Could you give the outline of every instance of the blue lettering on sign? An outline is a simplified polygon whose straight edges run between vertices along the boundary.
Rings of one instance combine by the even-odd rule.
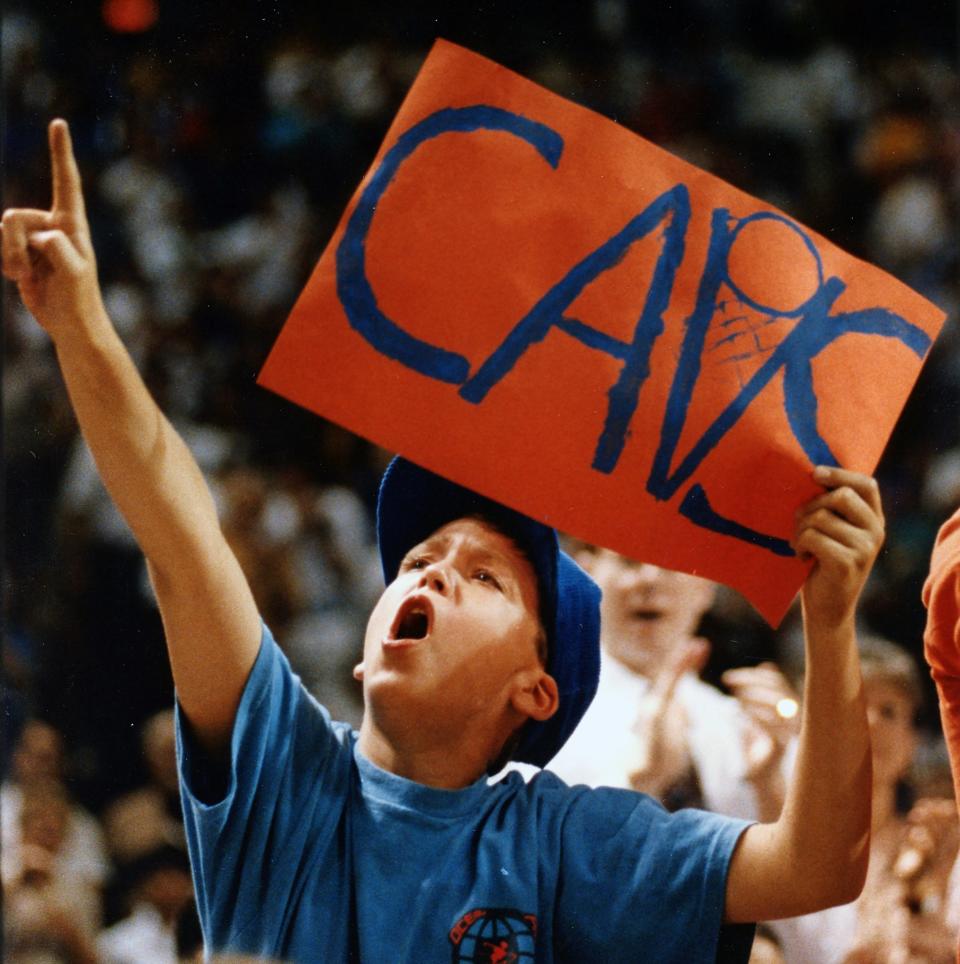
[[[543,340],[553,326],[591,347],[622,361],[621,374],[608,393],[608,410],[604,427],[595,451],[593,467],[607,474],[614,469],[626,441],[629,424],[638,403],[639,392],[649,373],[649,360],[655,339],[665,330],[662,315],[668,304],[676,272],[683,257],[685,236],[690,217],[689,193],[684,185],[678,185],[660,196],[615,235],[572,268],[563,279],[547,292],[509,334],[460,391],[462,398],[475,403],[481,402],[494,385],[510,372],[521,356],[534,344]],[[615,339],[577,320],[565,317],[563,313],[588,285],[620,263],[632,245],[664,222],[663,243],[644,306],[630,343]]]
[[[366,273],[366,240],[378,203],[405,160],[424,143],[444,134],[474,132],[479,130],[500,131],[524,140],[553,168],[557,167],[563,148],[563,140],[556,132],[544,125],[500,108],[480,105],[463,108],[449,108],[435,112],[406,131],[386,154],[362,194],[349,220],[336,254],[338,295],[351,325],[379,352],[423,375],[454,384],[461,384],[469,375],[469,362],[465,357],[412,336],[384,314],[380,308]]]
[[[896,338],[922,358],[932,342],[923,330],[882,307],[830,314],[830,310],[846,286],[838,277],[824,279],[820,256],[807,233],[782,215],[762,212],[740,219],[732,218],[727,210],[717,209],[713,213],[708,253],[693,312],[685,322],[686,331],[664,415],[659,445],[647,485],[648,491],[661,501],[669,499],[691,476],[776,373],[783,371],[785,412],[793,434],[813,464],[838,465],[838,461],[817,429],[817,400],[813,385],[811,361],[842,335],[856,333]],[[707,332],[717,307],[720,285],[726,285],[740,302],[769,317],[797,318],[797,323],[700,437],[671,475],[670,469],[700,370]],[[749,223],[768,219],[778,221],[799,235],[816,262],[818,277],[816,292],[796,309],[782,309],[760,304],[744,293],[729,275],[729,253],[739,234]],[[694,486],[681,503],[680,512],[700,526],[747,541],[781,555],[793,555],[787,541],[748,529],[715,513],[702,487]]]
[[[786,217],[767,211],[736,219],[725,209],[713,211],[709,247],[693,310],[688,319],[646,490],[661,502],[676,495],[774,376],[783,371],[784,411],[794,436],[813,464],[839,464],[817,426],[817,403],[812,374],[812,360],[841,336],[855,333],[898,339],[922,359],[932,341],[923,330],[883,307],[829,314],[846,285],[837,277],[824,278],[822,260],[808,233]],[[377,205],[405,160],[421,145],[441,135],[482,130],[506,133],[527,142],[553,169],[559,165],[564,140],[548,126],[494,106],[440,109],[406,131],[383,158],[360,197],[336,252],[337,292],[351,326],[380,353],[425,376],[460,386],[459,395],[477,405],[510,373],[526,352],[555,329],[620,362],[620,374],[608,393],[607,415],[593,455],[592,468],[607,475],[614,471],[625,446],[641,390],[650,372],[650,354],[664,327],[663,315],[670,301],[678,268],[683,259],[691,209],[688,189],[681,183],[661,194],[614,235],[582,259],[529,310],[471,377],[467,358],[413,336],[381,311],[366,273],[365,243]],[[701,367],[707,335],[720,301],[721,287],[728,288],[739,303],[769,320],[794,319],[796,323],[671,471]],[[816,263],[817,289],[803,304],[789,310],[765,305],[748,296],[730,277],[730,250],[745,227],[761,220],[773,220],[798,235]],[[586,287],[622,262],[632,245],[662,227],[660,252],[631,341],[618,339],[564,314]],[[694,482],[684,494],[678,511],[696,525],[785,556],[794,555],[786,540],[757,531],[716,512],[702,486]]]

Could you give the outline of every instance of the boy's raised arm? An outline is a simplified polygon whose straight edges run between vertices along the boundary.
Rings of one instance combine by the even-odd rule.
[[[862,888],[868,862],[871,803],[871,770],[870,747],[855,633],[855,606],[883,540],[884,523],[878,490],[874,479],[844,469],[819,467],[813,477],[828,489],[799,512],[795,549],[816,561],[801,593],[806,643],[806,674],[799,753],[781,816],[774,824],[756,824],[745,831],[731,861],[726,894],[726,918],[735,922],[766,920],[801,915],[855,899]]]
[[[54,199],[50,210],[14,209],[4,212],[2,224],[3,273],[17,284],[25,305],[51,337],[75,414],[109,493],[125,517],[147,559],[161,611],[179,700],[201,743],[213,753],[222,750],[227,742],[242,689],[257,654],[260,636],[259,615],[247,582],[222,534],[211,495],[192,455],[154,402],[106,314],[101,297],[79,175],[66,122],[55,119],[49,129]]]

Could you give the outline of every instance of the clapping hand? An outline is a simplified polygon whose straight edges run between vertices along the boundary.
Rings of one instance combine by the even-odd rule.
[[[633,728],[640,742],[640,751],[635,767],[630,774],[630,783],[633,788],[658,797],[682,776],[689,765],[689,753],[686,741],[686,721],[681,709],[674,700],[677,684],[685,672],[701,670],[709,655],[709,642],[700,638],[690,638],[677,644],[657,675],[651,680],[649,689],[641,701]]]

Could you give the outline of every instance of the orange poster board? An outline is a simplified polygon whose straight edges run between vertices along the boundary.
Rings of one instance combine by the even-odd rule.
[[[705,575],[742,591],[771,623],[779,622],[807,573],[788,547],[795,509],[816,492],[810,469],[819,462],[872,472],[944,317],[940,310],[880,270],[854,258],[770,206],[669,154],[610,120],[582,108],[465,49],[437,41],[266,362],[259,383],[392,451],[579,537],[664,566]]]

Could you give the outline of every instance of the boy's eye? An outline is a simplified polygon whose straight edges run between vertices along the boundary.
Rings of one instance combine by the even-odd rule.
[[[481,582],[487,583],[493,585],[495,588],[500,589],[501,585],[497,578],[490,571],[481,569],[476,571],[474,575],[474,578]]]
[[[418,556],[404,560],[401,567],[404,571],[413,570],[419,570],[424,569],[428,564],[428,560],[424,557]]]

